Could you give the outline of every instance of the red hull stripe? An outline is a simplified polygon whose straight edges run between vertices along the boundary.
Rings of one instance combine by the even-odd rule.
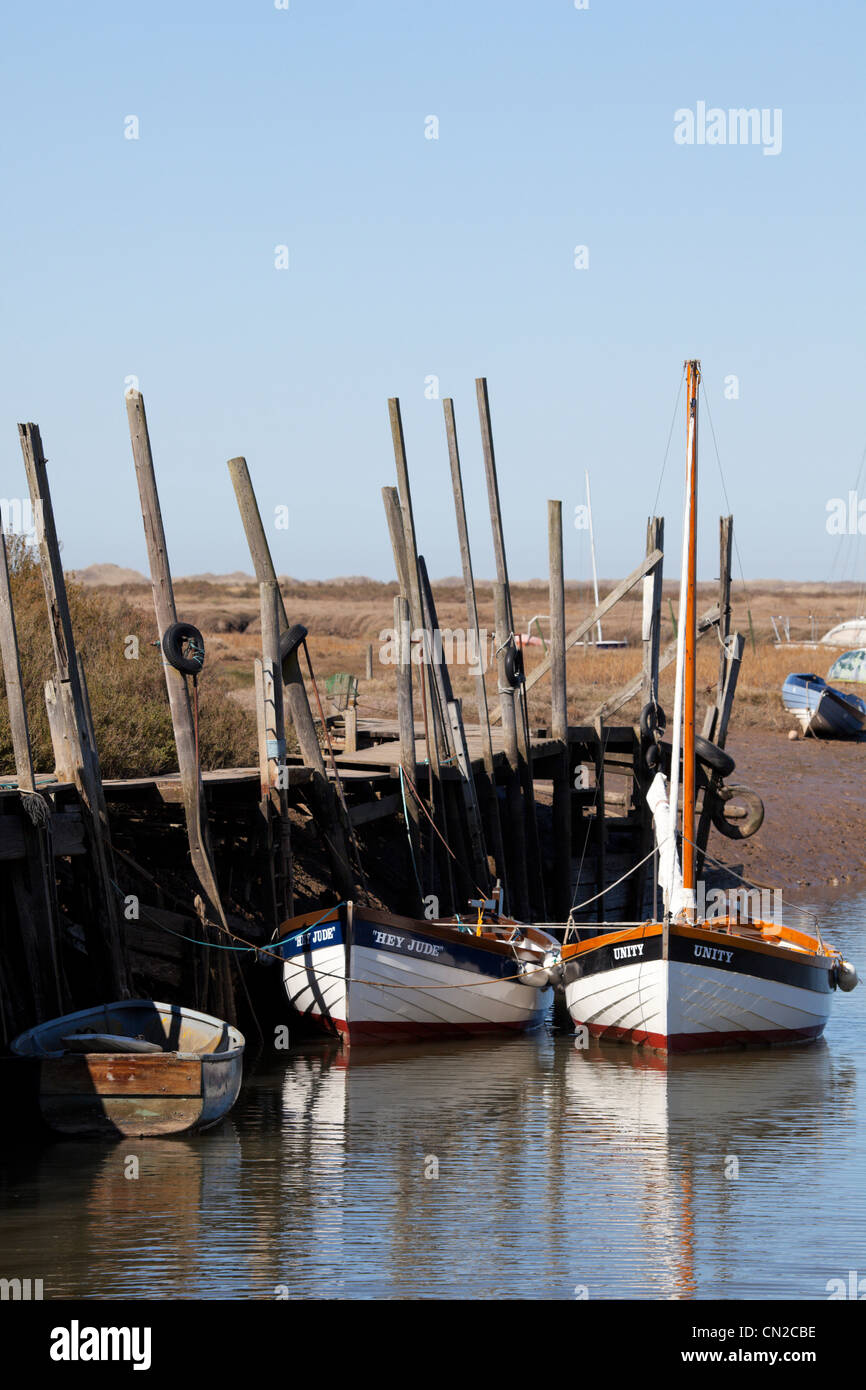
[[[712,1032],[684,1033],[667,1036],[642,1030],[592,1024],[579,1026],[586,1026],[591,1035],[600,1039],[613,1039],[647,1047],[664,1052],[691,1052],[755,1044],[778,1044],[810,1041],[822,1036],[824,1023],[801,1029],[736,1030]]]

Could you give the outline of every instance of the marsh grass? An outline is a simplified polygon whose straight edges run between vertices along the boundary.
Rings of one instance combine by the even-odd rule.
[[[101,766],[104,777],[114,778],[160,774],[177,769],[177,763],[168,701],[159,650],[151,644],[157,637],[152,613],[109,591],[88,589],[67,580],[73,630],[86,675]],[[35,768],[47,773],[54,764],[43,693],[44,683],[54,675],[53,654],[38,557],[18,536],[6,537],[24,692]],[[200,683],[200,747],[203,767],[249,766],[256,758],[255,723],[249,713],[227,697],[218,673],[206,664]],[[0,689],[0,775],[15,774],[5,684]],[[130,636],[138,637],[138,659],[127,659]]]

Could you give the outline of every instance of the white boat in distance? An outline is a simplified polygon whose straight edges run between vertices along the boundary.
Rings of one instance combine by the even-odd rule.
[[[664,921],[579,929],[585,939],[563,945],[561,967],[571,1021],[592,1035],[646,1045],[662,1052],[705,1051],[748,1043],[788,1043],[815,1040],[824,1032],[834,989],[852,990],[858,981],[855,969],[819,937],[772,922],[743,918],[698,918],[696,902],[696,669],[697,435],[700,362],[687,361],[687,437],[685,526],[680,608],[685,617],[678,634],[671,789],[658,771],[646,794],[654,819],[659,855],[659,879],[664,895]],[[676,842],[681,736],[682,740],[682,871]]]
[[[502,918],[490,901],[474,921],[413,919],[348,902],[327,910],[305,914],[287,921],[269,950],[283,957],[283,980],[288,999],[295,1010],[351,1043],[461,1036],[495,1032],[522,1032],[540,1025],[552,1002],[551,973],[559,958],[559,943],[548,933]]]

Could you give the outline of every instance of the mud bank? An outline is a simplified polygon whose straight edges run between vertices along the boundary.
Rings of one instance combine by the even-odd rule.
[[[708,844],[708,853],[751,881],[791,891],[812,900],[823,891],[866,882],[866,743],[809,739],[789,740],[786,733],[751,729],[736,732],[728,739],[728,749],[738,764],[729,782],[753,787],[765,803],[765,823],[750,841],[729,841],[713,830]]]

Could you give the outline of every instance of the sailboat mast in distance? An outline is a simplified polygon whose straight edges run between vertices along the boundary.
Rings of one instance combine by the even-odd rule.
[[[585,470],[585,480],[591,556],[594,596],[595,606],[599,607],[599,594],[592,514],[589,475],[588,470]],[[603,641],[601,620],[597,624],[597,640],[599,644]]]
[[[686,910],[690,918],[694,915],[695,893],[695,810],[696,788],[695,743],[697,614],[696,594],[697,546],[697,467],[698,389],[701,377],[700,362],[694,359],[687,362],[687,472],[688,556],[686,605],[683,710],[683,819],[682,874]]]

